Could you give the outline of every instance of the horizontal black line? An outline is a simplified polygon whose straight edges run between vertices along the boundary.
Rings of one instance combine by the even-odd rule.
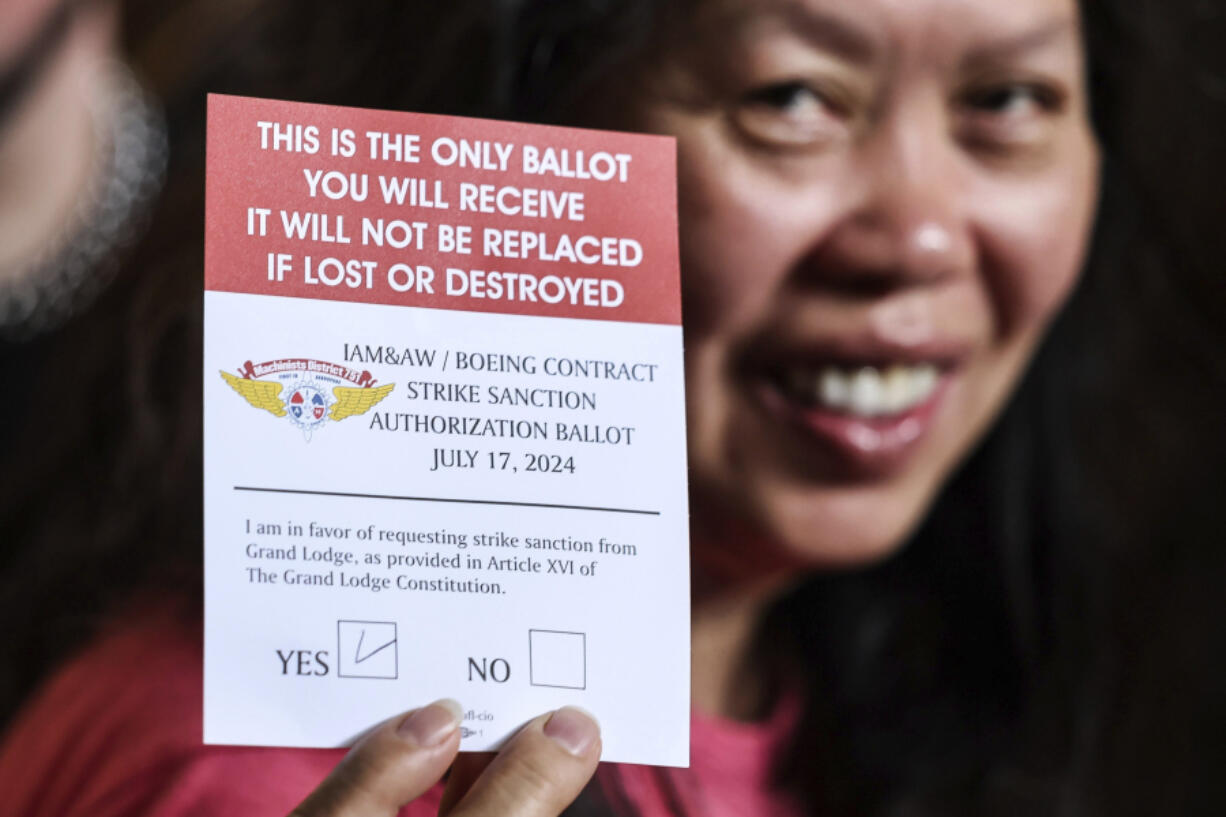
[[[404,501],[524,507],[642,515],[660,516],[660,511],[620,508],[493,500],[411,496],[403,496],[295,489],[272,488],[245,486],[233,486],[236,491],[290,494]]]

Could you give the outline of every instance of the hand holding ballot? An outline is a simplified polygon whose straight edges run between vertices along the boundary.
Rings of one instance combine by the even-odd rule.
[[[545,817],[556,815],[572,802],[594,773],[600,754],[599,726],[578,709],[564,708],[529,721],[487,765],[475,755],[466,758],[477,763],[452,770],[439,812],[457,817],[479,817],[510,814]],[[460,743],[462,711],[454,701],[443,700],[386,721],[360,741],[328,778],[294,811],[294,817],[389,817],[433,787],[456,758]]]

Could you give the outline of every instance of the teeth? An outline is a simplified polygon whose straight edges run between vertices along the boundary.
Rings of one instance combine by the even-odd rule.
[[[849,407],[852,413],[861,415],[870,416],[880,413],[887,408],[884,401],[885,393],[884,385],[878,370],[866,367],[856,372],[852,379],[850,400]]]
[[[821,372],[819,380],[820,387],[816,396],[819,402],[828,405],[847,406],[850,399],[850,387],[847,376],[835,369],[826,369]]]
[[[894,413],[901,411],[906,407],[911,391],[911,375],[902,367],[897,365],[890,368],[886,373],[883,379],[885,392],[884,403],[889,412]]]
[[[809,369],[794,369],[787,372],[785,378],[786,387],[794,396],[806,402],[864,417],[888,416],[904,412],[926,401],[932,394],[938,384],[939,376],[936,366],[930,364],[912,365],[895,364],[884,371],[875,367],[864,367],[851,371],[828,366],[816,373]]]

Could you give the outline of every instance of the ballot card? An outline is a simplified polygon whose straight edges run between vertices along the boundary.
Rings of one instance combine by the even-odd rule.
[[[205,568],[204,736],[206,743],[306,747],[343,747],[380,720],[444,696],[462,702],[462,750],[494,750],[528,720],[565,704],[586,708],[601,721],[605,761],[687,766],[689,726],[689,603],[688,524],[674,139],[665,137],[214,95],[208,101],[203,375]]]

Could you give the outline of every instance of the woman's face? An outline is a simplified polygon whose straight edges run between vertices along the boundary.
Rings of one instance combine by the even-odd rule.
[[[649,73],[648,89],[632,107],[639,126],[678,137],[690,455],[698,561],[710,571],[743,574],[748,567],[856,564],[887,554],[910,533],[941,485],[1000,410],[1046,327],[1073,287],[1087,242],[1097,191],[1097,154],[1088,120],[1077,7],[1072,0],[719,0],[702,4]]]

